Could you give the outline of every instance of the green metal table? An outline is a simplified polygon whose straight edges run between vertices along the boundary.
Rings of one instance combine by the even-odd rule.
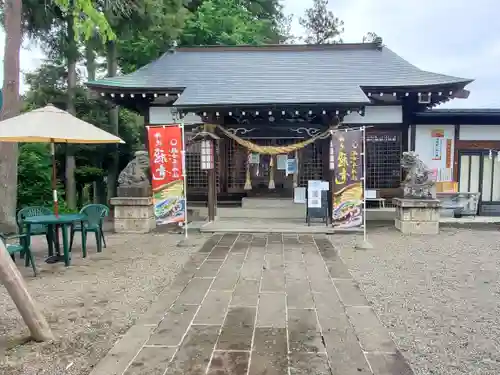
[[[57,215],[51,214],[53,215],[43,215],[30,217],[24,219],[24,223],[26,226],[27,240],[30,241],[31,229],[31,225],[35,224],[48,225],[49,245],[49,256],[51,256],[53,252],[52,248],[52,244],[55,244],[57,256],[60,257],[60,251],[58,231],[61,227],[63,244],[63,257],[65,266],[70,266],[70,257],[68,237],[68,227],[76,222],[80,222],[83,227],[87,215],[81,214],[61,214]],[[82,248],[83,254],[86,254],[85,243],[87,241],[82,241]]]

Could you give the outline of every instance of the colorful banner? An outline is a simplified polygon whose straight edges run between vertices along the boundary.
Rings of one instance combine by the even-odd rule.
[[[147,127],[151,170],[154,208],[157,224],[179,223],[184,221],[186,204],[184,188],[182,150],[183,152],[182,128],[177,125],[171,125],[159,127]]]
[[[333,199],[332,222],[335,227],[346,228],[357,227],[363,225],[363,184],[362,180],[364,176],[362,150],[364,131],[360,130],[352,130],[345,132],[335,132],[332,137],[333,155],[335,163],[333,187]]]
[[[435,130],[431,130],[431,136],[433,144],[432,145],[432,160],[441,160],[442,158],[442,153],[444,134],[444,130],[440,129],[433,129]]]

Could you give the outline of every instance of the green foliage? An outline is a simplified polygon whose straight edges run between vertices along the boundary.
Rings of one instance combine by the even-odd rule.
[[[36,144],[28,143],[20,146],[19,150],[18,173],[18,207],[39,205],[43,206],[49,204],[52,200],[52,195],[51,178],[52,172],[51,165],[51,157],[48,144]]]
[[[268,43],[272,42],[273,21],[265,18],[259,19],[239,0],[205,0],[200,6],[195,13],[190,16],[187,21],[181,39],[181,45],[228,45],[249,44],[254,45]]]
[[[311,8],[306,9],[305,16],[300,18],[299,21],[300,25],[305,29],[307,36],[304,41],[309,44],[321,44],[342,43],[341,35],[344,31],[344,22],[335,16],[333,12],[328,9],[328,0],[314,0]]]
[[[158,58],[172,46],[174,41],[179,38],[184,26],[185,20],[188,15],[188,11],[184,6],[183,0],[144,0],[140,8],[132,15],[128,18],[114,18],[112,22],[115,26],[119,37],[117,41],[118,57],[118,61],[122,72],[127,73],[132,72]]]

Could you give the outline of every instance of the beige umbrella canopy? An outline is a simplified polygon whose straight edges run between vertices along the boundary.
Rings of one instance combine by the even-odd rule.
[[[53,188],[54,212],[58,216],[58,203],[56,183],[56,167],[54,143],[92,144],[125,143],[123,140],[92,125],[75,117],[67,112],[59,109],[50,104],[45,107],[28,112],[23,114],[0,122],[0,142],[18,142],[51,143],[52,159],[53,163],[52,168],[53,173],[52,182]]]
[[[70,143],[100,144],[113,143],[124,143],[121,139],[71,115],[67,112],[59,109],[50,104],[45,107],[31,111],[9,119],[0,122],[0,142],[7,142]]]

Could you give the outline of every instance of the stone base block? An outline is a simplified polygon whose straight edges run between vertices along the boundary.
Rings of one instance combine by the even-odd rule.
[[[406,198],[404,199],[396,198],[392,200],[396,208],[395,227],[403,233],[408,234],[439,234],[440,206],[440,201],[433,199],[414,199]]]
[[[117,198],[112,198],[110,203],[114,206],[114,228],[116,233],[148,233],[156,228],[156,223],[154,215],[154,209],[153,202],[151,197],[115,197]]]
[[[410,221],[403,221],[396,218],[395,221],[395,227],[400,231],[405,234],[439,234],[439,222],[432,222]]]

